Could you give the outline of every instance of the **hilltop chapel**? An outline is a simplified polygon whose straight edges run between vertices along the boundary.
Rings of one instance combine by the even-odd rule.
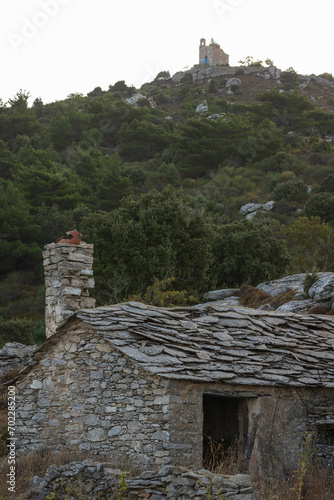
[[[210,45],[206,45],[206,41],[203,37],[200,41],[199,54],[199,64],[202,65],[214,66],[219,65],[229,65],[229,55],[227,54],[221,49],[219,44],[212,39]]]

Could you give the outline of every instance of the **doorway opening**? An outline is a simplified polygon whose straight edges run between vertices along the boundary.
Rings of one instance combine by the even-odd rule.
[[[232,470],[225,470],[224,474],[237,473],[234,469],[241,468],[247,440],[248,422],[247,398],[228,397],[203,393],[203,466],[208,469],[212,470],[224,466]]]

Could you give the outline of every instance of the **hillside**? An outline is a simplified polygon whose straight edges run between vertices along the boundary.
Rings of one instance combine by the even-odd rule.
[[[15,338],[28,343],[43,339],[44,299],[41,250],[45,244],[55,241],[74,226],[83,234],[84,240],[95,244],[95,295],[98,305],[121,301],[131,297],[153,303],[173,305],[196,302],[210,289],[239,286],[245,283],[255,286],[262,281],[279,278],[288,274],[334,271],[334,83],[331,75],[299,76],[291,69],[283,73],[273,68],[214,68],[216,76],[201,75],[198,66],[172,77],[164,70],[152,81],[135,90],[120,80],[105,90],[98,87],[85,96],[73,93],[62,101],[46,104],[37,98],[29,108],[27,91],[20,91],[5,104],[0,100],[0,256],[0,342]]]

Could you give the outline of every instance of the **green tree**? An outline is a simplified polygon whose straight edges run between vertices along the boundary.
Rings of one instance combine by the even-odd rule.
[[[166,81],[170,80],[171,76],[169,71],[160,71],[156,77],[155,77],[154,81],[157,82]]]
[[[326,192],[321,193],[316,193],[306,202],[305,207],[305,215],[308,217],[316,216],[321,218],[324,222],[334,223],[334,194]]]
[[[189,199],[182,192],[171,187],[168,187],[161,192],[153,190],[142,196],[137,202],[131,198],[125,199],[119,209],[111,213],[100,212],[87,217],[83,222],[83,230],[87,241],[95,244],[95,269],[96,289],[99,302],[119,301],[131,294],[142,294],[156,279],[160,280],[172,276],[176,278],[176,285],[189,292],[195,292],[201,288],[206,279],[209,266],[211,262],[211,246],[212,234],[211,227],[206,221],[203,213],[193,210],[189,204]]]
[[[291,266],[292,272],[303,272],[310,273],[316,271],[320,272],[327,271],[334,271],[334,232],[332,227],[324,222],[318,217],[311,216],[310,218],[304,217],[299,217],[290,227],[286,229],[286,236],[290,253],[292,257]]]
[[[128,86],[126,84],[124,80],[121,80],[117,82],[113,85],[110,85],[109,87],[109,91],[116,92],[124,92],[128,90]]]
[[[263,223],[255,221],[242,220],[244,221],[234,222],[230,224],[222,225],[217,232],[217,236],[213,247],[215,260],[211,270],[212,276],[215,280],[218,287],[237,287],[244,283],[250,284],[255,286],[264,281],[277,278],[283,276],[286,268],[289,262],[289,258],[285,242],[275,237],[271,228]]]
[[[3,108],[0,114],[0,138],[10,145],[15,141],[17,135],[24,135],[31,137],[41,130],[34,108],[29,108],[28,101],[30,94],[20,90],[14,97],[8,101],[9,107]]]
[[[220,118],[216,120],[193,118],[187,120],[184,126],[180,127],[180,136],[177,142],[176,149],[181,158],[179,163],[181,172],[185,176],[194,177],[198,177],[210,172],[210,170],[214,170],[227,159],[240,157],[239,150],[240,146],[254,129],[251,124],[246,118],[234,115],[228,115],[224,118]]]
[[[90,97],[98,97],[102,95],[103,95],[104,92],[100,86],[98,86],[91,91],[87,93],[87,96]]]
[[[300,83],[298,73],[297,75],[296,71],[291,67],[285,71],[281,73],[280,80],[286,90],[294,89],[298,88]]]
[[[39,232],[39,228],[34,222],[29,212],[29,205],[18,188],[14,186],[12,182],[8,181],[6,185],[0,187],[0,273],[6,273],[13,270],[23,268],[32,269],[40,262],[41,256],[41,251],[36,242]]]
[[[55,117],[51,119],[49,126],[49,134],[50,140],[52,144],[56,151],[63,151],[66,147],[71,145],[71,143],[74,139],[75,135],[72,129],[70,121],[68,117],[62,114],[58,113]]]
[[[262,117],[266,117],[288,132],[292,130],[297,131],[307,131],[316,123],[309,112],[315,107],[310,101],[307,96],[299,94],[298,92],[284,93],[283,94],[276,90],[269,90],[257,95],[257,99],[263,104],[261,106],[255,105],[250,106],[250,110]]]
[[[18,170],[19,166],[19,162],[15,155],[8,148],[4,141],[0,140],[0,179],[12,179],[14,173]]]
[[[140,121],[136,119],[129,123],[124,123],[121,127],[119,133],[119,152],[122,158],[128,161],[146,160],[152,158],[158,153],[163,151],[168,146],[170,139],[169,134],[160,126],[146,120]]]
[[[282,131],[278,129],[277,125],[266,117],[258,126],[254,134],[249,136],[246,141],[240,144],[239,148],[239,152],[243,157],[257,161],[259,161],[267,157],[271,156],[284,149],[283,136]]]
[[[116,154],[109,157],[104,157],[101,162],[99,169],[96,176],[97,181],[96,186],[96,208],[102,210],[109,211],[119,207],[122,198],[131,194],[133,190],[131,184],[130,180],[122,170],[122,163],[120,155]]]
[[[211,79],[210,83],[208,87],[208,92],[211,93],[216,93],[218,90],[218,85],[216,80],[215,79]]]
[[[36,209],[44,203],[48,206],[52,206],[55,203],[64,209],[72,208],[79,203],[75,182],[77,179],[73,177],[73,172],[63,171],[53,160],[54,151],[52,149],[44,150],[36,150],[30,146],[21,149],[17,155],[19,160],[21,160],[21,165],[15,176],[15,182],[20,189],[31,206]]]
[[[272,195],[272,199],[275,201],[286,200],[284,201],[292,202],[305,201],[307,193],[307,187],[302,180],[290,180],[285,182],[279,182],[273,190]]]
[[[320,192],[325,192],[334,194],[334,176],[333,174],[329,174],[328,176],[321,181],[319,189]]]

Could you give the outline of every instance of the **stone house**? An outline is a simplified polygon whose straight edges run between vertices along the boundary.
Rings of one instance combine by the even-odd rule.
[[[199,54],[199,64],[202,65],[214,66],[219,65],[223,65],[225,66],[229,64],[229,55],[225,53],[218,43],[216,43],[212,38],[210,44],[206,46],[206,41],[203,37],[200,41]]]
[[[210,442],[222,442],[224,447],[234,446],[242,457],[244,469],[259,471],[268,466],[287,472],[295,469],[302,442],[307,432],[312,432],[315,437],[318,455],[333,465],[334,443],[334,318],[326,316],[300,315],[286,312],[280,313],[225,306],[218,301],[186,308],[166,309],[133,302],[94,308],[87,289],[92,286],[92,245],[77,245],[53,244],[46,247],[44,259],[47,288],[47,340],[37,351],[31,362],[17,377],[17,415],[16,432],[18,453],[45,446],[49,448],[73,447],[115,457],[128,455],[148,468],[171,464],[197,469],[202,467],[204,454],[210,456]]]

